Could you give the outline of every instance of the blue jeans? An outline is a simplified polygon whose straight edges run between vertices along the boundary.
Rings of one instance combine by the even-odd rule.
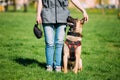
[[[66,26],[65,24],[60,24],[56,23],[58,24],[43,24],[44,33],[45,37],[46,49],[45,47],[46,55],[46,60],[47,66],[52,66],[53,68],[53,64],[55,66],[61,66],[62,53],[62,49],[64,41],[65,32]]]

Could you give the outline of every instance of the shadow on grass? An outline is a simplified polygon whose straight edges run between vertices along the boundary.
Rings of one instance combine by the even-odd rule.
[[[45,68],[46,67],[46,63],[42,63],[37,61],[37,60],[27,58],[23,59],[25,58],[15,58],[17,59],[13,59],[19,64],[27,67],[28,66],[36,64],[37,65],[41,67],[41,68]]]

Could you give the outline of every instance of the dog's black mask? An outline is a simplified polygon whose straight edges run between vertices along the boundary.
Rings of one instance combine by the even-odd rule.
[[[71,31],[72,29],[75,30],[76,26],[76,20],[78,19],[75,19],[70,16],[69,15],[67,19],[67,23],[69,26]]]

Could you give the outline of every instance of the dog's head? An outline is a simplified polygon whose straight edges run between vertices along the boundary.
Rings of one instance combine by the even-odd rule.
[[[83,32],[81,31],[82,29],[82,27],[85,21],[85,18],[83,18],[80,20],[76,18],[72,18],[71,16],[68,16],[67,21],[68,26],[70,26],[70,31],[72,31],[77,32],[75,31],[79,32]]]

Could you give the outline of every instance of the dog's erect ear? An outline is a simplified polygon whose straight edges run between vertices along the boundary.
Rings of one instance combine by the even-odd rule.
[[[70,15],[69,17],[68,15],[67,22],[74,23],[74,17],[73,19]]]
[[[74,22],[79,19],[75,18],[74,18],[70,16],[68,16],[67,21],[68,22],[74,23]]]
[[[81,24],[84,24],[85,22],[85,18],[82,18],[80,21]]]
[[[68,24],[70,28],[71,26],[71,28],[76,26],[76,19],[75,19],[70,16],[68,16],[67,21],[67,26]]]

